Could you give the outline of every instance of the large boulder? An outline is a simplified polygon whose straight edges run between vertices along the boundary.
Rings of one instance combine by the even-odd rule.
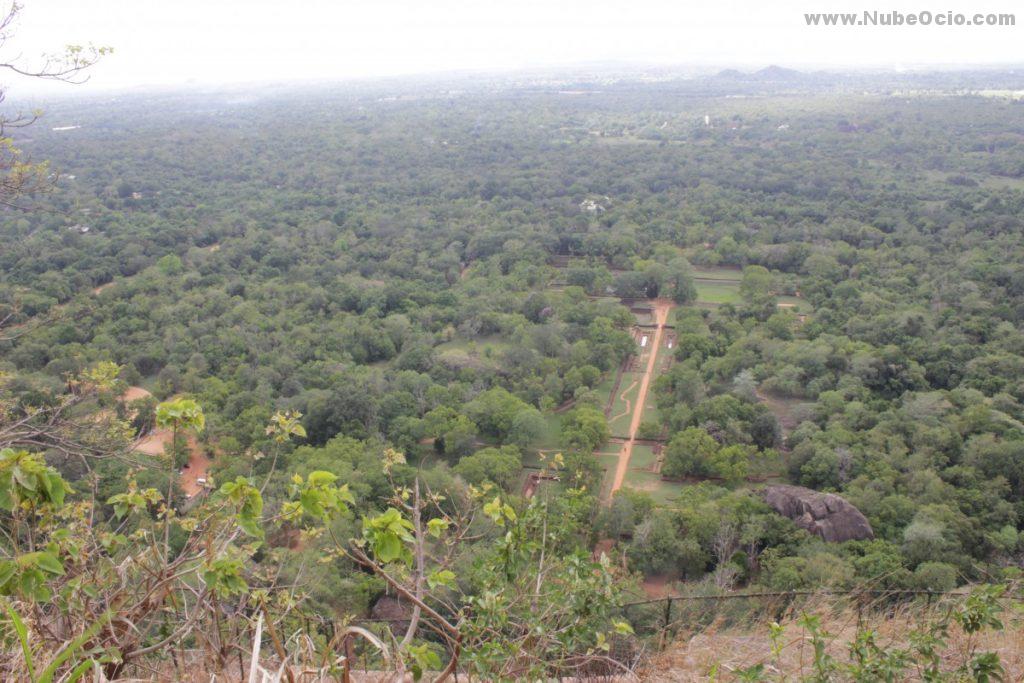
[[[777,512],[793,520],[798,526],[818,535],[827,542],[841,542],[849,540],[874,539],[874,533],[866,517],[854,506],[838,495],[790,485],[773,485],[765,488],[762,493],[765,502]]]
[[[403,632],[408,628],[413,612],[412,607],[398,598],[385,595],[377,600],[371,611],[371,617],[375,620],[387,623],[394,634]]]

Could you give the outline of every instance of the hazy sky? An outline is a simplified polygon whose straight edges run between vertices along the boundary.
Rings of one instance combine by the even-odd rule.
[[[708,2],[645,0],[290,0],[24,0],[22,19],[3,56],[6,60],[19,51],[25,59],[72,42],[114,46],[115,55],[95,69],[90,88],[179,83],[191,80],[207,83],[295,79],[338,79],[458,70],[498,70],[610,60],[678,64],[907,66],[925,64],[1024,63],[1024,4],[1018,1],[904,0],[723,0]],[[1016,27],[807,27],[804,12],[882,10],[1018,13]],[[4,76],[14,92],[30,87]]]

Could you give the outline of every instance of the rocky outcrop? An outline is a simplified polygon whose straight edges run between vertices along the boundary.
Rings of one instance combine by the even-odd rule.
[[[874,533],[866,517],[854,506],[838,495],[790,485],[774,485],[765,488],[762,493],[765,502],[777,512],[791,519],[799,526],[829,542],[841,542],[849,540],[861,540],[874,538]]]
[[[393,633],[398,634],[405,631],[408,627],[412,616],[412,608],[404,602],[397,598],[384,595],[378,599],[371,611],[371,617],[375,620],[387,623]]]

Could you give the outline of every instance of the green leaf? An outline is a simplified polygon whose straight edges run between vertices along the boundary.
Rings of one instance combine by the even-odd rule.
[[[78,664],[69,674],[67,679],[67,683],[74,683],[82,678],[83,675],[96,665],[96,661],[90,658]]]
[[[29,473],[25,472],[23,468],[19,466],[12,467],[12,473],[15,480],[21,486],[27,490],[32,491],[36,491],[36,484],[35,477]]]
[[[428,533],[435,537],[440,537],[444,531],[448,529],[449,525],[448,521],[440,518],[436,518],[428,521]]]
[[[12,561],[6,560],[4,561],[0,561],[0,588],[7,584],[17,571],[17,565]]]
[[[63,664],[79,652],[111,618],[111,612],[108,610],[86,628],[81,635],[69,643],[64,648],[53,660],[46,669],[42,671],[36,683],[52,683],[54,677]],[[73,668],[73,672],[78,670],[82,665]],[[74,676],[68,680],[75,680]],[[91,664],[91,659],[86,661]]]
[[[50,474],[47,476],[48,488],[50,494],[51,502],[58,507],[63,505],[66,491],[64,479],[57,474]]]
[[[454,587],[456,575],[451,570],[439,570],[430,574],[427,579],[429,587],[433,589],[439,586]]]
[[[64,575],[64,570],[63,566],[60,561],[53,553],[47,552],[39,552],[35,564],[40,568],[52,574],[59,575]]]
[[[394,534],[385,532],[379,534],[375,546],[375,553],[378,559],[383,563],[388,563],[396,560],[400,558],[402,554],[402,545],[400,539]]]
[[[5,604],[6,610],[11,620],[21,645],[23,657],[31,680],[35,680],[32,651],[29,645],[27,628],[17,613],[9,604]]]

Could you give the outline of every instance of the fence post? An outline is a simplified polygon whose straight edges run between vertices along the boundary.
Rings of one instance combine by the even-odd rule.
[[[659,641],[659,650],[664,649],[667,642],[667,631],[671,615],[671,611],[672,597],[665,597],[665,603],[664,620],[663,627],[660,634]]]
[[[341,676],[342,683],[351,683],[350,672],[353,665],[354,653],[351,634],[346,634],[342,640],[342,649],[344,654],[343,658],[342,677]]]

